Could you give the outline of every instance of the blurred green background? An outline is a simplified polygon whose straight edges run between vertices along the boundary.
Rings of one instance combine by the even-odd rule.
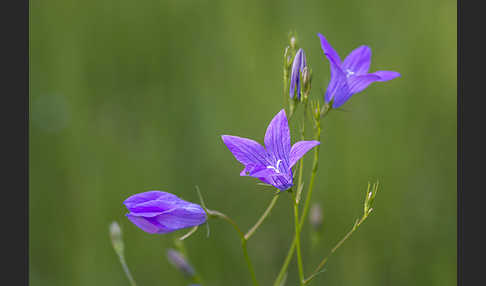
[[[324,209],[324,223],[319,243],[311,245],[309,225],[304,228],[303,247],[306,273],[310,274],[318,262],[349,229],[362,211],[362,202],[368,181],[380,180],[381,187],[375,202],[375,212],[329,261],[325,271],[312,285],[456,285],[456,1],[385,1],[275,1],[173,0],[169,1],[87,0],[31,0],[30,5],[30,222],[29,274],[31,285],[129,285],[109,241],[108,226],[114,219],[121,224],[125,241],[127,261],[139,285],[188,285],[187,280],[167,262],[164,252],[183,231],[167,235],[148,235],[126,220],[123,200],[133,194],[154,189],[169,191],[193,202],[199,202],[193,186],[199,185],[209,207],[227,213],[246,230],[254,223],[270,200],[273,193],[262,191],[256,179],[238,176],[242,168],[219,138],[222,133],[262,140],[267,124],[282,107],[282,55],[289,31],[294,30],[313,70],[312,98],[322,98],[330,76],[328,62],[321,51],[317,33],[323,33],[342,57],[361,44],[369,45],[373,52],[371,70],[397,70],[403,77],[384,83],[375,83],[343,106],[346,112],[333,112],[324,120],[319,170],[313,197]],[[205,227],[185,242],[192,264],[202,275],[207,285],[249,285],[250,281],[236,232],[223,221],[210,221],[211,233],[207,240]],[[279,270],[291,240],[294,226],[289,196],[284,194],[268,219],[248,244],[261,285],[270,285]],[[293,260],[286,285],[296,285],[297,271]]]

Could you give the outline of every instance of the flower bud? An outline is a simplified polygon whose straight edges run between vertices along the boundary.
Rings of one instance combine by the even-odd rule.
[[[193,277],[195,274],[195,272],[191,265],[189,264],[181,253],[173,249],[168,249],[167,254],[168,261],[177,269],[182,272],[185,276],[189,277]]]
[[[293,61],[290,79],[290,83],[289,92],[290,98],[294,98],[296,92],[297,96],[297,99],[300,100],[301,88],[301,79],[300,77],[303,70],[307,65],[306,62],[306,58],[303,49],[299,49],[296,54]]]
[[[302,78],[302,91],[303,99],[307,99],[308,96],[310,92],[311,86],[311,71],[309,67],[307,66],[305,66],[302,70],[301,74]]]
[[[315,203],[314,203],[311,208],[310,211],[310,218],[309,216],[310,223],[314,228],[316,230],[320,228],[323,222],[323,216],[322,209],[319,204]]]
[[[117,222],[115,221],[110,224],[109,229],[110,236],[112,243],[113,246],[115,250],[118,255],[122,255],[124,248],[124,246],[122,236],[121,229]]]
[[[290,47],[295,50],[296,49],[297,41],[295,36],[291,36],[290,39]]]
[[[290,48],[291,47],[287,46],[284,51],[284,69],[289,70],[292,63],[292,58]]]
[[[200,205],[185,201],[173,194],[160,191],[150,191],[142,193],[136,194],[123,201],[130,212],[126,215],[129,220],[144,231],[150,233],[162,234],[189,227],[193,227],[201,224],[205,222],[207,218],[206,213]]]

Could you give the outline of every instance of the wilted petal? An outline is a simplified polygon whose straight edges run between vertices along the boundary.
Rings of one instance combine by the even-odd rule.
[[[393,71],[377,71],[373,73],[371,73],[380,77],[380,79],[376,81],[388,81],[401,76],[400,73]]]
[[[270,162],[266,164],[261,164],[267,166],[276,164],[276,160],[282,160],[283,168],[288,168],[289,162],[289,157],[291,146],[290,137],[290,133],[288,123],[284,109],[282,109],[272,120],[268,126],[266,132],[264,140],[266,149],[268,153],[272,154],[275,158]]]
[[[372,74],[368,74],[364,75],[350,77],[348,80],[348,83],[350,90],[352,94],[358,93],[366,88],[372,83],[379,80],[380,78],[379,76]]]
[[[295,165],[296,162],[301,158],[311,149],[316,146],[320,144],[320,142],[318,141],[312,140],[314,141],[300,141],[295,143],[292,147],[290,153],[290,168]]]
[[[366,74],[369,69],[371,61],[371,49],[367,46],[362,45],[354,50],[347,56],[343,62],[342,67],[343,71],[350,75],[359,75]]]
[[[222,139],[225,144],[239,162],[245,165],[268,165],[267,155],[265,149],[257,142],[253,140],[236,136],[224,135],[223,134]]]

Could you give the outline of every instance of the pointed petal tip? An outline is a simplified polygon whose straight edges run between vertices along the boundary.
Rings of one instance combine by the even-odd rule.
[[[393,71],[379,71],[372,73],[380,78],[378,81],[388,81],[398,77],[401,77],[401,74],[397,72]]]

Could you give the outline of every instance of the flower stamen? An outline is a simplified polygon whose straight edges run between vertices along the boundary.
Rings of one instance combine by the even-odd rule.
[[[278,160],[276,166],[276,167],[269,165],[271,166],[267,166],[268,169],[272,169],[278,174],[280,174],[279,165],[282,160]]]

